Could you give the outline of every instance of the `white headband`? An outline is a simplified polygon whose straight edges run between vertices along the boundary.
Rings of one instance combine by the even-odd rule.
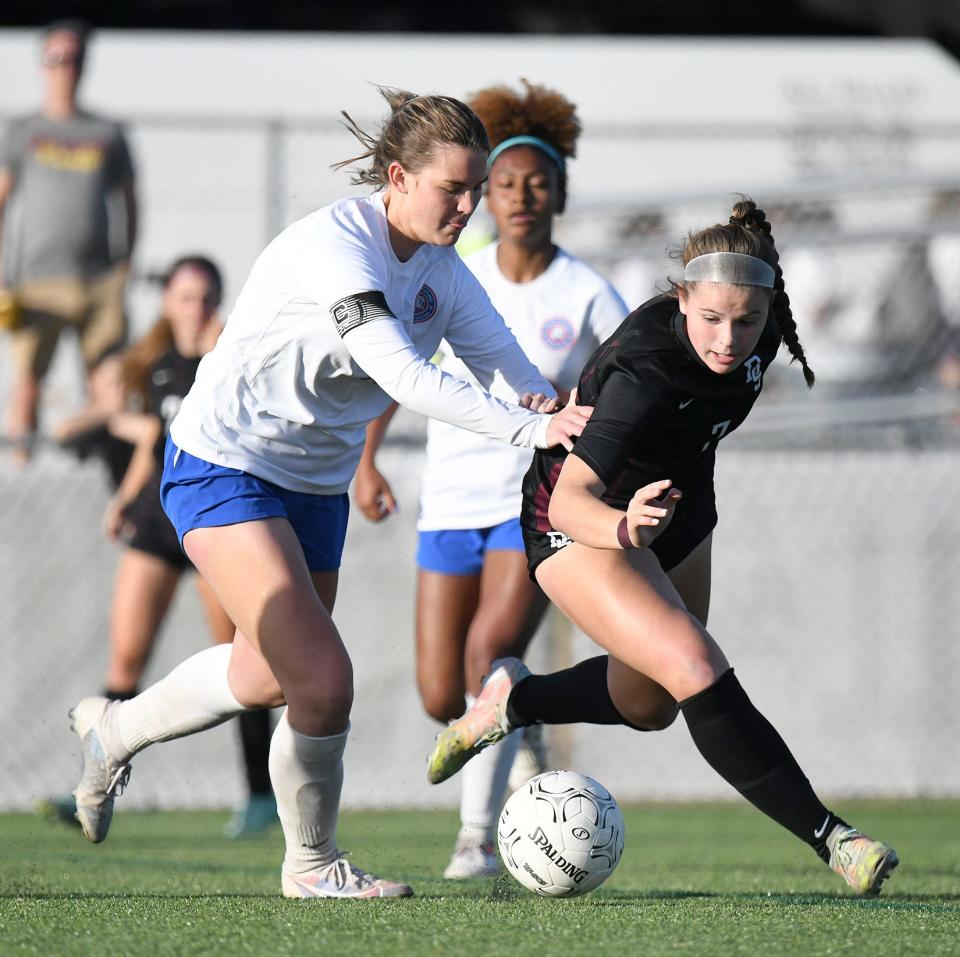
[[[706,281],[734,285],[746,285],[773,288],[775,283],[775,271],[769,264],[759,258],[744,254],[729,252],[714,252],[698,256],[688,262],[684,270],[684,280],[688,282]]]

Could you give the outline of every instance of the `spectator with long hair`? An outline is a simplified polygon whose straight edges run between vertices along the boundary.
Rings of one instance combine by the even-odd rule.
[[[222,328],[217,312],[223,295],[220,269],[208,258],[192,254],[176,259],[164,276],[160,318],[140,340],[119,356],[118,381],[123,407],[116,410],[117,392],[104,390],[110,397],[60,430],[69,433],[89,421],[88,435],[103,432],[133,448],[128,464],[107,507],[103,523],[106,534],[124,545],[117,569],[110,616],[109,651],[104,697],[114,702],[135,698],[154,645],[183,575],[193,569],[161,504],[160,491],[164,444],[170,425],[193,382],[202,357],[213,347]],[[226,826],[227,836],[238,837],[256,834],[277,820],[267,767],[270,732],[269,712],[253,709],[238,716],[249,797]],[[195,583],[214,644],[230,644],[236,630],[203,576],[195,575]],[[72,816],[76,807],[58,800],[57,809]],[[102,427],[97,422],[105,409],[108,413]],[[111,447],[102,438],[99,447]]]

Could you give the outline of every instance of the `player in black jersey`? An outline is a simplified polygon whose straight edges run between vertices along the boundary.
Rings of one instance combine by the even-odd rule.
[[[684,272],[670,295],[657,297],[634,311],[591,358],[580,378],[577,401],[595,408],[572,452],[539,451],[525,479],[522,522],[531,572],[553,603],[609,653],[550,675],[532,676],[517,658],[497,661],[476,704],[439,736],[427,772],[433,784],[448,778],[476,753],[516,728],[535,723],[624,724],[644,731],[666,728],[682,712],[697,748],[712,767],[753,804],[807,843],[860,894],[876,893],[899,859],[893,849],[851,827],[823,805],[778,733],[750,702],[723,653],[705,627],[709,603],[711,534],[717,519],[712,482],[717,443],[744,421],[762,388],[764,372],[784,342],[811,387],[814,379],[798,339],[769,225],[763,211],[747,200],[737,203],[728,222],[690,235],[682,252]]]

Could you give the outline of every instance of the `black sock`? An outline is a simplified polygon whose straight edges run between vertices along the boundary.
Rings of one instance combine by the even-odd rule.
[[[103,696],[112,701],[122,701],[129,700],[137,696],[140,690],[137,687],[130,691],[117,691],[108,687],[103,692]]]
[[[238,717],[241,744],[249,792],[252,795],[272,794],[268,768],[269,749],[272,732],[269,710],[252,710],[243,712]]]
[[[626,723],[615,707],[610,697],[607,682],[608,657],[603,655],[584,661],[568,669],[544,675],[532,675],[518,683],[511,691],[507,704],[507,718],[514,727],[524,727],[539,723],[553,724],[583,723],[613,725]]]
[[[778,733],[749,700],[731,668],[710,687],[679,704],[696,746],[708,763],[729,783],[760,810],[811,846],[825,862],[829,856],[825,840],[835,825],[845,823],[830,812],[817,798],[808,780]]]

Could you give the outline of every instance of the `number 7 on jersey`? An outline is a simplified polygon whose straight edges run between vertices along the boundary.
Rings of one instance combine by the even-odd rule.
[[[712,442],[717,443],[724,437],[731,423],[731,420],[724,420],[714,425],[710,433],[716,438],[707,441],[702,448],[701,452],[706,452],[710,447]]]

